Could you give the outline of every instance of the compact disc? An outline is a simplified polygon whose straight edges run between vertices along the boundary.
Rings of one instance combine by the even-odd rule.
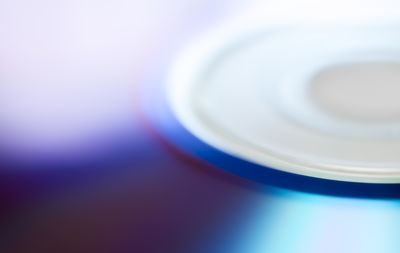
[[[179,122],[194,136],[219,151],[255,165],[238,168],[260,176],[271,168],[282,172],[317,178],[349,182],[384,184],[400,184],[400,103],[397,97],[400,91],[400,36],[397,27],[316,27],[267,29],[248,32],[225,33],[221,31],[213,32],[198,40],[186,49],[176,61],[170,73],[167,88],[168,103]]]

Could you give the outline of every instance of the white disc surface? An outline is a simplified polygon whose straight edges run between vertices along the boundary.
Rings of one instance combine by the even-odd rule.
[[[400,33],[397,27],[373,27],[329,28],[313,28],[272,30],[268,31],[230,35],[210,34],[187,49],[177,61],[171,72],[168,89],[169,100],[175,114],[185,127],[200,139],[225,152],[249,161],[272,168],[298,174],[329,179],[357,182],[380,183],[400,183]]]

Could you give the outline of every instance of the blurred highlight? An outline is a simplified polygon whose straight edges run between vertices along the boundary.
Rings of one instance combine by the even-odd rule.
[[[151,0],[147,2],[131,1],[96,1],[90,0],[50,1],[2,0],[0,7],[0,252],[163,252],[252,253],[327,252],[398,253],[400,249],[400,203],[398,199],[369,199],[338,197],[300,192],[259,184],[223,171],[209,164],[186,156],[166,142],[145,118],[150,110],[143,110],[142,103],[155,107],[156,101],[142,101],[142,91],[151,85],[148,80],[163,80],[170,61],[179,50],[204,31],[222,26],[228,30],[233,26],[299,24],[395,23],[400,21],[400,4],[395,1],[249,1]],[[163,93],[163,83],[159,83],[158,95]],[[165,116],[163,125],[170,124]]]

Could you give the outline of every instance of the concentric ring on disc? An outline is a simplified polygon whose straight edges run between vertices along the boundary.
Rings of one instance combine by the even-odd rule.
[[[288,29],[226,36],[211,34],[193,45],[184,52],[172,69],[168,87],[169,101],[176,116],[187,129],[203,141],[225,152],[246,160],[271,168],[307,176],[354,182],[381,183],[400,183],[400,117],[397,117],[398,104],[395,96],[381,95],[400,92],[400,84],[396,86],[397,71],[400,66],[400,31],[394,27],[320,28]],[[349,113],[332,113],[324,101],[342,110],[343,105],[349,107]],[[316,78],[324,73],[328,80],[316,85]]]

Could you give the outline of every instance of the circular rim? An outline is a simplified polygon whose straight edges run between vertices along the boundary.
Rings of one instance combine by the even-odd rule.
[[[216,37],[214,34],[207,36],[184,51],[174,64],[168,82],[168,99],[174,113],[184,126],[196,136],[213,146],[222,151],[263,166],[275,168],[284,171],[309,176],[327,179],[353,182],[374,183],[400,183],[400,176],[392,169],[387,169],[386,173],[377,172],[361,167],[349,171],[346,166],[318,164],[303,162],[260,150],[258,150],[244,140],[232,138],[227,134],[223,133],[223,129],[219,129],[214,125],[211,132],[204,122],[198,119],[203,115],[196,115],[195,109],[190,110],[192,88],[194,84],[202,75],[206,66],[212,63],[215,58],[222,53],[229,51],[232,46],[238,44],[231,41],[240,41],[237,36]],[[244,36],[241,33],[239,38]]]
[[[146,76],[145,85],[141,98],[144,117],[157,132],[172,145],[193,158],[202,160],[219,168],[254,181],[275,186],[297,190],[322,194],[359,197],[378,198],[396,198],[400,196],[400,184],[395,183],[343,181],[290,173],[286,171],[279,170],[273,167],[261,165],[225,152],[205,142],[199,138],[186,128],[178,118],[172,109],[167,95],[166,78],[170,77],[170,67],[171,63],[176,62],[176,52],[170,51],[167,56],[158,59],[155,63],[151,71]],[[230,38],[237,33],[228,32],[222,33],[224,34],[212,32],[214,40],[209,42],[209,49],[221,44],[220,38]],[[198,51],[199,58],[204,58],[202,51]],[[253,33],[257,36],[259,29]],[[154,74],[156,69],[159,74]],[[270,30],[278,30],[282,27]]]

